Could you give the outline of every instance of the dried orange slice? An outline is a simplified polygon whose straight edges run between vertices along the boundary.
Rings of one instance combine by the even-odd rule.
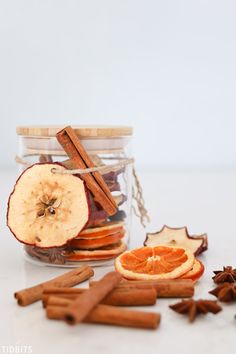
[[[77,249],[95,249],[109,245],[115,244],[116,243],[121,239],[124,237],[125,233],[123,232],[118,232],[111,235],[103,237],[100,237],[92,239],[77,239],[79,238],[73,239],[70,243],[70,247]]]
[[[190,279],[194,281],[195,282],[203,275],[205,268],[203,264],[199,260],[195,258],[192,268],[186,273],[179,278],[184,279]]]
[[[97,260],[101,260],[110,259],[114,258],[126,250],[126,248],[127,248],[125,243],[121,241],[120,241],[116,244],[115,244],[99,248],[100,249],[90,250],[74,250],[70,252],[65,252],[64,256],[67,261],[82,261]]]
[[[124,230],[124,223],[120,222],[110,222],[102,226],[98,227],[84,229],[84,230],[80,232],[76,239],[88,239],[92,238],[92,239],[101,237],[105,237],[119,232],[123,232]]]
[[[145,280],[168,279],[175,279],[188,272],[192,268],[194,261],[194,256],[192,252],[184,248],[161,245],[163,246],[137,248],[130,251],[127,251],[122,254],[116,259],[115,264],[116,270],[126,278],[129,279]]]

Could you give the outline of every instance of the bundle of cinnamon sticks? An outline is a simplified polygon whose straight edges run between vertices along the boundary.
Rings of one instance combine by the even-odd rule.
[[[152,282],[148,281],[127,281],[122,279],[121,275],[116,272],[111,272],[107,274],[99,281],[90,281],[90,288],[71,288],[74,286],[92,277],[94,273],[90,266],[84,266],[68,272],[56,278],[35,286],[15,293],[15,297],[19,305],[25,306],[41,299],[46,310],[46,315],[48,319],[64,320],[71,325],[82,322],[97,323],[141,328],[154,329],[158,327],[161,318],[160,313],[122,309],[125,306],[150,306],[155,304],[158,297],[189,297],[193,296],[194,288],[192,281],[188,280],[164,280]]]

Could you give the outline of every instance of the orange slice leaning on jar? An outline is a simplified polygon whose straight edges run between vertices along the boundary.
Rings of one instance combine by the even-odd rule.
[[[189,271],[192,267],[194,262],[194,256],[192,252],[184,248],[162,245],[154,247],[143,247],[124,252],[116,259],[115,264],[116,270],[124,277],[131,280],[146,280],[169,279],[173,279],[178,278]]]

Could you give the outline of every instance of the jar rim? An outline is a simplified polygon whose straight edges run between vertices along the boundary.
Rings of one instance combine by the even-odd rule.
[[[129,126],[111,126],[95,125],[97,126],[90,125],[86,125],[88,126],[82,125],[78,126],[74,125],[76,126],[72,126],[78,136],[82,138],[91,137],[107,138],[114,137],[132,136],[133,132],[133,127]],[[17,135],[21,136],[38,137],[55,137],[60,130],[64,128],[64,126],[55,126],[57,125],[45,126],[36,125],[34,126],[17,126],[16,131]]]

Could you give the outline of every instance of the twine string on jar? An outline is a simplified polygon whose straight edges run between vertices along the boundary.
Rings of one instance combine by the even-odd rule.
[[[132,204],[132,208],[135,215],[139,218],[141,223],[143,227],[146,227],[146,223],[149,223],[150,221],[150,217],[149,217],[147,209],[145,207],[145,202],[143,196],[143,192],[141,184],[135,169],[133,165],[132,171],[134,179],[134,185],[132,188],[132,194],[133,200],[135,200],[137,206],[137,210],[134,204]]]
[[[98,172],[96,171],[103,173],[103,174],[111,172],[114,172],[120,169],[121,168],[134,163],[134,159],[132,158],[125,158],[114,164],[97,166],[84,169],[76,169],[60,170],[56,168],[52,168],[52,173],[61,174],[84,174],[94,172]]]
[[[132,206],[132,209],[135,215],[139,218],[141,223],[143,227],[146,227],[146,223],[150,223],[150,218],[147,210],[145,207],[145,202],[143,196],[143,192],[142,187],[136,172],[134,165],[134,158],[125,158],[121,157],[117,158],[111,158],[107,157],[101,159],[105,159],[109,160],[114,159],[118,160],[118,162],[114,164],[107,165],[103,165],[82,169],[71,169],[61,170],[56,168],[52,168],[52,173],[59,174],[84,174],[98,171],[104,174],[110,172],[114,172],[128,165],[132,165],[132,172],[134,179],[134,185],[132,188],[132,197],[135,202]],[[18,156],[15,157],[15,162],[19,164],[23,165],[28,168],[31,164],[22,158]]]

